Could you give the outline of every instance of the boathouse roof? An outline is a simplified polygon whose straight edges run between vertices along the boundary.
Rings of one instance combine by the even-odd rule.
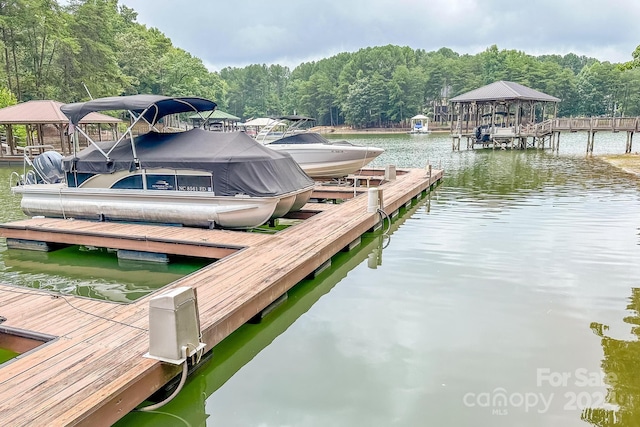
[[[190,115],[188,118],[194,120],[201,120],[208,117],[210,121],[215,120],[241,121],[240,118],[224,111],[218,110],[214,110],[212,114],[210,110],[208,111],[204,111],[199,114],[198,113]]]
[[[52,100],[32,100],[0,109],[0,124],[66,124],[69,120],[62,112],[60,108],[63,104],[60,102]],[[81,120],[81,124],[90,123],[94,124],[103,123],[120,123],[120,119],[103,114],[94,112],[89,114]]]
[[[498,81],[474,90],[473,90],[450,99],[450,102],[457,102],[461,103],[468,102],[486,102],[506,100],[522,100],[544,102],[560,102],[560,99],[514,82],[504,81]]]

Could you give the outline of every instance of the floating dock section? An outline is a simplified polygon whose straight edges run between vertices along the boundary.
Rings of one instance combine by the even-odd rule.
[[[298,283],[329,264],[334,254],[357,246],[363,234],[378,227],[383,216],[378,210],[370,208],[367,184],[378,185],[385,214],[392,218],[402,208],[425,196],[442,179],[443,171],[418,169],[397,169],[395,179],[381,179],[385,171],[373,170],[362,171],[363,177],[354,178],[355,186],[317,185],[312,197],[320,201],[340,200],[340,203],[309,203],[294,216],[302,221],[274,234],[71,220],[36,218],[0,225],[0,235],[19,245],[31,242],[43,242],[48,245],[73,244],[103,247],[121,250],[212,258],[218,261],[163,288],[159,293],[179,287],[190,287],[196,291],[202,340],[208,351],[245,323],[256,317]],[[149,296],[126,305],[71,296],[61,296],[17,286],[0,285],[0,347],[21,354],[0,366],[0,426],[65,425],[110,426],[163,387],[181,372],[182,367],[143,357],[149,349]]]

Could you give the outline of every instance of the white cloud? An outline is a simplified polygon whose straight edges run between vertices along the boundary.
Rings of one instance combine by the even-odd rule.
[[[292,68],[304,61],[315,60],[345,51],[355,51],[361,48],[391,44],[430,51],[448,47],[461,54],[475,54],[494,44],[501,49],[516,49],[532,55],[573,53],[595,57],[602,61],[623,62],[631,59],[631,54],[640,42],[633,31],[640,18],[640,3],[630,0],[613,0],[606,2],[595,0],[541,0],[526,2],[509,2],[498,0],[378,0],[329,0],[315,3],[291,0],[216,2],[190,0],[181,2],[179,7],[171,0],[120,0],[138,12],[138,22],[157,28],[171,38],[174,44],[201,58],[212,69],[253,64],[280,64]]]

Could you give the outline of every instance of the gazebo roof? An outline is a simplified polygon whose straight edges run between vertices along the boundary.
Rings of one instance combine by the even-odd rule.
[[[221,120],[240,121],[240,118],[220,110],[216,110],[209,116],[210,111],[203,111],[199,114],[193,114],[188,117],[190,119],[201,119],[199,120],[206,119],[208,116],[210,120]]]
[[[485,86],[460,95],[450,99],[450,102],[486,102],[495,101],[518,100],[523,100],[543,102],[560,102],[560,99],[543,93],[514,82],[504,81],[498,81]]]
[[[70,120],[61,112],[60,107],[63,103],[51,100],[33,100],[0,109],[0,124],[66,124]],[[81,124],[118,123],[122,120],[101,113],[91,112],[80,121]]]

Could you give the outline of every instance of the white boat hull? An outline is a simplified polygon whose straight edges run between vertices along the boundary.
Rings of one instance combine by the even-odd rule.
[[[310,177],[315,178],[325,177],[330,178],[337,178],[352,174],[361,169],[381,154],[385,150],[378,148],[357,146],[353,145],[327,144],[277,144],[277,142],[266,145],[271,149],[286,152],[292,156],[293,158]]]
[[[304,205],[311,194],[313,188],[308,188],[281,196],[266,197],[232,196],[216,196],[209,192],[169,191],[157,190],[133,190],[82,188],[70,188],[63,184],[37,184],[12,187],[12,192],[22,194],[21,208],[26,215],[63,218],[71,218],[110,221],[129,221],[159,223],[211,228],[215,225],[224,228],[237,228],[244,229],[259,226],[277,216],[281,216],[300,205]]]

